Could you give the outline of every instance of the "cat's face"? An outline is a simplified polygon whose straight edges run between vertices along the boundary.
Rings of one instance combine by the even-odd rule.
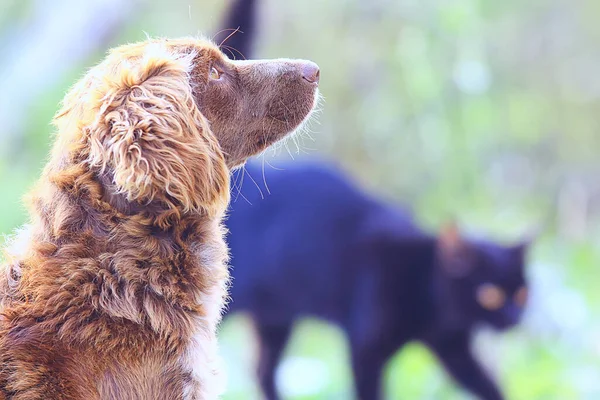
[[[527,302],[527,285],[524,272],[525,261],[528,245],[524,243],[507,247],[484,241],[472,241],[460,239],[448,248],[441,250],[440,265],[450,284],[447,295],[452,297],[452,302],[465,319],[472,323],[484,322],[499,330],[510,328],[519,322]]]

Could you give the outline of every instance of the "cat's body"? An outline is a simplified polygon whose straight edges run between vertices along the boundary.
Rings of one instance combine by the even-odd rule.
[[[243,311],[249,314],[256,325],[261,347],[258,371],[262,388],[267,398],[278,399],[273,381],[274,371],[295,320],[307,316],[320,318],[339,325],[347,334],[350,344],[356,389],[359,399],[372,400],[380,398],[381,371],[386,361],[408,341],[419,340],[426,344],[441,360],[450,374],[464,387],[483,399],[502,399],[500,391],[471,354],[470,343],[475,325],[486,322],[498,328],[510,327],[518,321],[525,296],[522,266],[525,247],[504,248],[487,242],[463,241],[452,228],[439,237],[430,236],[419,229],[407,213],[366,196],[336,172],[315,164],[287,165],[284,170],[265,169],[265,178],[260,168],[251,164],[246,167],[253,180],[246,176],[227,222],[233,269],[232,300],[229,313]],[[237,189],[231,195],[236,198]]]

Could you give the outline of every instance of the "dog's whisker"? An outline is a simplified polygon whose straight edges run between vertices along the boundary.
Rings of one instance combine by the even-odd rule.
[[[216,38],[220,35],[225,32],[231,32],[235,33],[239,28],[226,28],[222,29],[213,34],[211,38],[211,41],[214,42]],[[229,37],[228,35],[227,39]]]
[[[236,27],[225,39],[223,39],[219,45],[219,47],[223,46],[224,43],[228,40],[234,35],[239,32],[242,33],[243,33],[240,29],[240,27]]]
[[[262,161],[262,173],[263,181],[266,190],[269,195],[271,194],[269,187],[266,181],[265,168],[265,159],[263,154]]]
[[[275,167],[275,166],[271,164],[266,160],[265,160],[268,165],[273,169],[281,171],[285,170],[282,168]]]
[[[222,45],[223,48],[229,50],[234,57],[235,60],[235,56],[234,52],[235,52],[241,56],[241,59],[246,60],[246,57],[237,49],[233,47],[226,45]]]
[[[254,184],[258,190],[260,194],[261,198],[262,199],[266,198],[265,197],[260,187],[256,181],[249,172],[247,174],[248,176]]]
[[[242,169],[242,172],[234,175],[234,179],[232,183],[232,188],[236,191],[235,196],[233,201],[237,201],[238,198],[240,194],[242,186],[241,185],[243,182],[243,176],[244,172]]]
[[[300,149],[299,141],[298,140],[297,135],[293,135],[292,137],[291,135],[291,140],[292,140],[296,147],[296,153],[299,154],[300,154],[301,150]]]
[[[296,160],[295,159],[292,153],[289,148],[288,143],[289,138],[285,138],[287,139],[284,142],[284,146],[288,154],[292,160]]]
[[[240,196],[250,205],[252,205],[252,202],[242,193],[243,185],[243,181],[244,177],[248,172],[244,165],[242,168],[241,179],[241,181],[238,192],[238,197]],[[237,197],[236,200],[237,202]]]
[[[253,204],[244,194],[240,192],[239,194],[249,205],[253,205]]]

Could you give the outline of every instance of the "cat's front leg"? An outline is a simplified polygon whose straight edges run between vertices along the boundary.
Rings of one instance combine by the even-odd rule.
[[[352,365],[357,398],[361,400],[378,400],[383,398],[381,393],[382,379],[382,371],[385,363],[386,357],[375,349],[361,348],[357,348],[352,344]]]
[[[484,370],[483,366],[475,359],[470,348],[470,337],[468,332],[462,332],[445,335],[440,335],[426,342],[436,354],[444,365],[451,376],[464,387],[483,400],[503,400],[503,396],[497,386]]]

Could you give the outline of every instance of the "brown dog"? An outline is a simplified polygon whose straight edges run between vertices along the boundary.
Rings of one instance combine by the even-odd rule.
[[[116,48],[71,90],[55,120],[58,131],[51,158],[30,197],[31,222],[16,236],[7,262],[0,270],[0,399],[214,399],[219,392],[215,329],[221,314],[228,279],[227,254],[221,222],[229,197],[229,170],[297,128],[310,114],[316,102],[319,71],[315,64],[305,60],[239,61],[228,60],[212,43],[196,39],[152,40]]]

